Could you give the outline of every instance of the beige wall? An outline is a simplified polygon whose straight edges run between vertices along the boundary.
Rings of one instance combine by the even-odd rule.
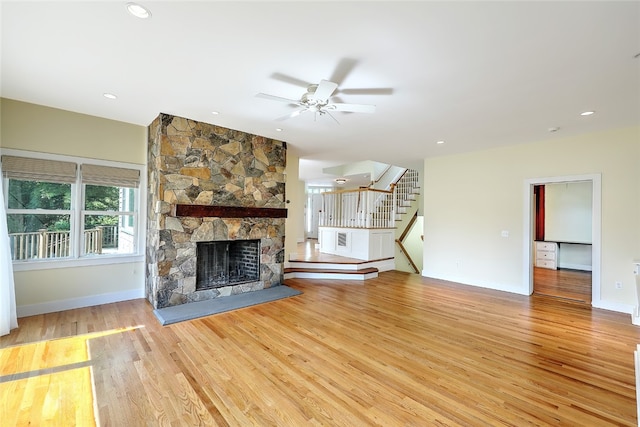
[[[549,177],[596,174],[601,174],[602,185],[601,236],[601,307],[629,312],[635,303],[635,280],[632,262],[640,257],[640,126],[618,130],[449,156],[425,159],[425,189],[424,196],[425,234],[423,275],[474,285],[524,294],[528,293],[528,283],[523,283],[524,257],[524,204],[525,180]],[[615,289],[615,281],[623,282],[623,289]],[[501,237],[501,231],[509,231],[509,237]]]
[[[25,313],[32,313],[30,306],[54,306],[59,302],[77,299],[80,300],[112,294],[136,294],[132,291],[139,291],[139,297],[143,297],[144,289],[144,272],[145,267],[143,262],[128,263],[52,269],[15,272],[15,281],[17,306],[22,308]]]
[[[0,148],[7,148],[140,164],[146,164],[147,131],[144,127],[6,99],[2,99],[0,106]],[[124,295],[144,294],[144,261],[121,264],[63,268],[15,272],[16,298],[19,314],[49,311],[66,307],[62,302],[75,299],[78,304],[94,301],[108,301],[109,297],[101,300],[99,296],[109,295],[113,298]]]
[[[304,217],[305,195],[305,186],[304,182],[299,180],[299,157],[295,148],[288,145],[287,150],[286,181],[286,189],[285,198],[289,201],[286,205],[287,213],[287,217],[285,225],[285,263],[289,262],[289,257],[291,253],[296,253],[297,247],[297,243],[304,241]]]
[[[2,99],[0,114],[2,148],[8,148],[89,158],[138,164],[146,164],[147,131],[146,127],[121,122],[7,99]]]

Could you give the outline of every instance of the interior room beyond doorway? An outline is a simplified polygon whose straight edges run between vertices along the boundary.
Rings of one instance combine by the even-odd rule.
[[[540,184],[534,187],[534,224],[533,291],[537,294],[563,298],[583,303],[591,304],[592,300],[592,199],[593,187],[591,181]]]

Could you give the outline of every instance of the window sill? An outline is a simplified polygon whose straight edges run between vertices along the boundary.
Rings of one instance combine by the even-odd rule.
[[[43,270],[64,268],[83,267],[102,265],[119,264],[142,262],[145,260],[145,256],[141,254],[116,255],[95,257],[68,259],[52,259],[32,261],[21,261],[13,262],[13,272],[39,270]]]

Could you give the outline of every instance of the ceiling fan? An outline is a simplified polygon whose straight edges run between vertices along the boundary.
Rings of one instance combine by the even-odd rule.
[[[306,91],[299,100],[291,99],[262,93],[258,93],[256,97],[287,103],[298,107],[298,109],[287,115],[275,120],[284,120],[295,117],[306,112],[313,112],[316,118],[325,114],[329,116],[338,123],[338,121],[330,112],[337,112],[375,113],[376,106],[367,104],[355,104],[336,102],[331,102],[330,99],[338,87],[337,83],[326,80],[321,80],[319,84],[309,84]]]

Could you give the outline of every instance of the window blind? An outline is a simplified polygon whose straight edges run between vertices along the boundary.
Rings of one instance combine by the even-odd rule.
[[[4,176],[8,178],[33,181],[42,181],[62,183],[75,183],[77,174],[77,165],[72,162],[21,157],[4,155],[1,159],[2,161],[2,171]]]
[[[135,169],[120,168],[88,164],[82,164],[81,167],[82,181],[84,184],[105,185],[132,188],[137,188],[140,181],[140,171]]]

